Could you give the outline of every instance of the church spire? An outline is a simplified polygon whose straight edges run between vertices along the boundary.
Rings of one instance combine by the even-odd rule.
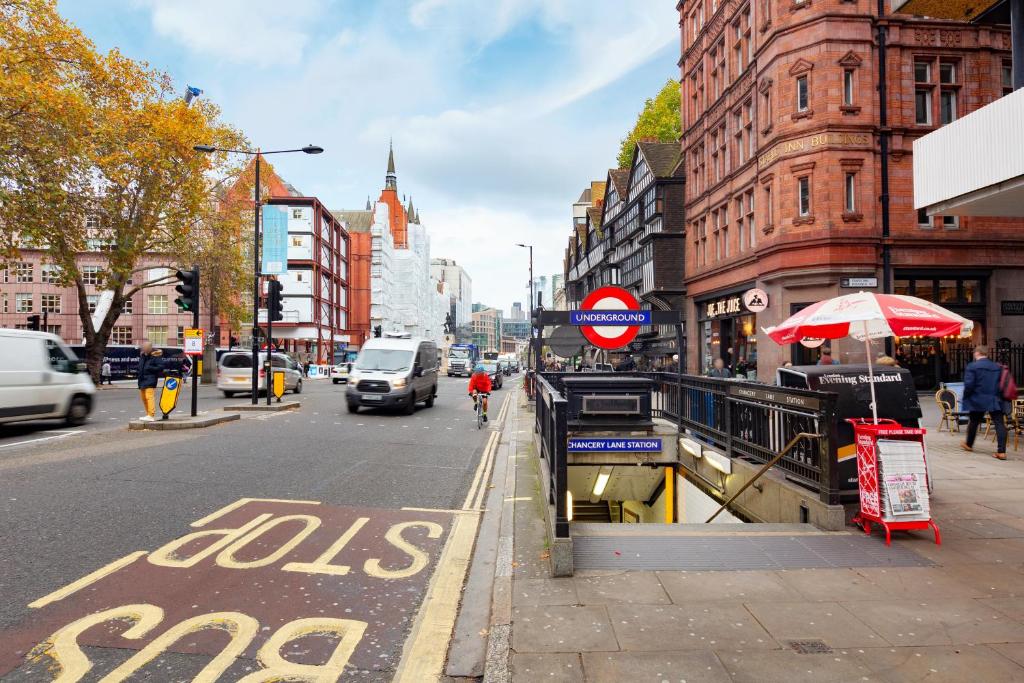
[[[369,195],[368,195],[366,203],[366,210],[372,210],[372,205],[371,200]]]
[[[408,201],[407,209],[406,210],[408,218],[410,222],[415,222],[415,211],[411,195],[410,194]]]
[[[385,189],[389,189],[397,191],[397,178],[394,159],[393,148],[393,142],[389,139],[389,151]]]

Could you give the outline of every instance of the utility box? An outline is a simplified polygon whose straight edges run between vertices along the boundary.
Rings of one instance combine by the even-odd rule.
[[[655,385],[652,380],[636,377],[577,376],[563,378],[567,403],[567,426],[571,432],[618,430],[640,431],[653,429],[651,393]]]

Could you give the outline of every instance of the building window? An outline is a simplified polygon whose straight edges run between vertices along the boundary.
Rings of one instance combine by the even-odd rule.
[[[29,283],[33,282],[34,276],[34,264],[30,262],[20,262],[16,264],[16,282],[21,283]]]
[[[87,308],[90,313],[95,313],[98,305],[99,299],[99,295],[87,295],[86,298]]]
[[[42,293],[41,296],[41,312],[48,313],[53,313],[57,314],[61,313],[61,294]]]
[[[942,216],[942,225],[944,229],[951,230],[955,230],[960,228],[959,220],[959,216]]]
[[[932,59],[917,59],[914,64],[915,86],[915,122],[919,125],[932,125],[937,119],[942,126],[958,119],[959,64],[954,61],[936,61]],[[936,70],[938,74],[938,84],[933,80]],[[938,92],[937,102],[934,93],[937,88]],[[933,111],[934,106],[938,106],[938,112]]]
[[[1001,65],[1001,75],[1002,93],[1004,96],[1013,92],[1012,63],[1010,60],[1002,60]]]
[[[810,182],[809,177],[806,176],[798,178],[798,212],[799,216],[804,217],[809,216],[811,211]]]
[[[302,208],[292,208],[292,219],[301,219],[304,217]]]
[[[92,229],[100,229],[100,218],[98,213],[93,212],[86,215],[86,228],[91,230]]]
[[[301,236],[293,236],[290,238],[292,247],[303,247],[303,241]]]
[[[764,202],[766,213],[766,224],[770,226],[773,225],[773,214],[772,191],[770,183],[769,184],[764,185]]]
[[[846,213],[854,213],[856,210],[855,188],[856,182],[855,178],[856,174],[852,172],[847,172],[845,175],[845,199],[844,204]]]
[[[99,266],[83,266],[81,269],[81,276],[83,284],[88,285],[98,285],[100,281],[99,274],[101,270]]]
[[[762,114],[763,122],[762,129],[765,133],[770,130],[772,125],[771,102],[771,98],[770,89],[767,89],[762,92]]]
[[[921,208],[917,212],[917,221],[918,227],[925,228],[932,228],[933,226],[931,217],[928,216],[926,209]]]
[[[931,121],[931,90],[919,88],[915,90],[915,123],[919,125],[930,125]]]
[[[184,334],[185,326],[177,326],[176,331],[175,344],[180,346],[184,346]]]
[[[41,267],[41,281],[46,284],[60,284],[61,278],[61,271],[58,265],[51,264],[43,264]]]
[[[745,66],[744,62],[746,53],[743,43],[743,31],[740,21],[736,20],[733,24],[734,41],[733,45],[734,55],[734,59],[736,66],[736,73],[738,78],[743,73]]]
[[[949,90],[943,89],[940,93],[940,123],[943,125],[951,123],[957,119],[957,94],[955,90]]]
[[[734,121],[736,157],[737,161],[736,165],[737,167],[741,165],[745,162],[745,146],[742,139],[743,132],[742,117],[741,113],[738,111],[733,114]]]
[[[15,308],[15,313],[32,313],[34,309],[33,297],[31,293],[15,293],[15,300],[16,303]]]
[[[843,76],[843,104],[849,106],[853,106],[854,94],[854,69],[844,69]]]
[[[133,341],[132,326],[116,326],[112,328],[111,337],[111,343],[124,345],[131,344]]]
[[[807,76],[797,76],[797,112],[806,112],[808,108]]]
[[[756,146],[755,136],[753,134],[753,110],[752,99],[748,99],[743,105],[744,127],[744,134],[747,147],[747,158],[751,159],[754,157]]]
[[[168,326],[148,326],[146,329],[146,335],[148,340],[155,346],[163,346],[167,345],[168,335]]]
[[[0,312],[5,313],[9,313],[9,302],[8,293],[4,292],[0,294]]]
[[[739,251],[742,252],[746,249],[746,244],[743,214],[744,216],[744,200],[742,195],[735,200],[735,204],[737,220],[738,246]]]
[[[168,313],[168,296],[165,294],[152,294],[147,296],[147,313],[156,315]]]
[[[749,232],[749,238],[748,243],[752,249],[756,244],[756,228],[755,205],[755,191],[752,189],[746,193],[747,201],[747,228]]]

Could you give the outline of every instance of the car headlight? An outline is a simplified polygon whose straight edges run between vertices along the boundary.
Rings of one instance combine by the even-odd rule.
[[[397,389],[404,388],[407,384],[407,380],[404,378],[397,378],[399,379],[392,380],[391,384],[393,389]]]
[[[349,380],[354,382],[358,381],[359,377],[358,373],[354,371],[349,373],[348,378]]]

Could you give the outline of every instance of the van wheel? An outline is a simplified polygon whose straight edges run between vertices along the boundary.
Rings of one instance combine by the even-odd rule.
[[[405,415],[410,415],[414,414],[417,403],[414,390],[410,394],[407,404],[403,407],[403,411]]]
[[[302,388],[302,381],[298,380],[294,389],[292,393],[296,395],[301,394]]]
[[[86,423],[90,410],[90,403],[84,396],[74,396],[71,400],[65,419],[67,426],[80,426]]]
[[[222,393],[225,398],[232,398],[235,396],[235,392],[231,391],[223,391]]]
[[[434,406],[437,392],[437,388],[435,385],[431,390],[430,394],[425,403],[426,408],[431,408]]]
[[[358,413],[359,409],[359,404],[349,403],[347,405],[347,409],[349,413],[354,414]]]

